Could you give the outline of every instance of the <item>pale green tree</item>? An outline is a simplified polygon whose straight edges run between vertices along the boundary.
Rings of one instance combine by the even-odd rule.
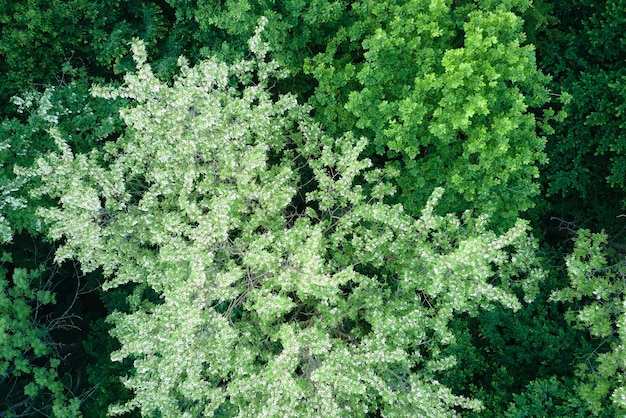
[[[522,221],[501,235],[490,232],[486,217],[436,215],[434,210],[444,190],[436,189],[418,218],[405,214],[402,206],[385,203],[394,190],[390,183],[398,172],[372,168],[372,162],[360,156],[368,140],[348,135],[329,137],[309,116],[311,109],[290,96],[277,94],[269,84],[282,74],[274,63],[265,61],[267,49],[258,32],[249,43],[255,58],[229,65],[211,58],[192,68],[182,58],[180,75],[170,84],[154,77],[141,42],[132,44],[138,71],[126,76],[123,87],[93,89],[97,96],[111,98],[125,97],[131,104],[120,113],[128,129],[121,137],[106,144],[102,150],[83,154],[73,151],[60,131],[53,132],[59,150],[40,160],[32,175],[42,177],[38,192],[58,199],[58,207],[42,210],[52,237],[62,241],[57,260],[78,259],[86,272],[100,268],[107,277],[105,288],[124,287],[129,290],[128,309],[111,313],[112,332],[122,345],[112,359],[131,359],[135,365],[123,381],[134,393],[132,401],[109,408],[113,415],[136,409],[146,416],[183,417],[215,416],[268,417],[353,417],[380,414],[391,417],[450,416],[465,408],[480,410],[480,401],[459,396],[438,382],[438,375],[455,366],[455,358],[441,353],[456,338],[448,324],[457,314],[473,315],[498,303],[513,310],[522,306],[515,294],[531,300],[544,273],[535,264],[535,245]]]
[[[596,415],[608,411],[616,416],[626,411],[626,383],[625,379],[626,367],[626,300],[624,296],[624,285],[626,277],[626,265],[623,254],[616,253],[607,246],[607,234],[593,234],[586,230],[580,230],[576,239],[574,250],[566,259],[567,273],[569,280],[569,286],[554,292],[551,297],[552,301],[565,302],[573,302],[573,306],[567,313],[567,318],[577,328],[587,330],[594,341],[593,350],[587,353],[577,366],[578,386],[580,397],[587,402],[589,410]]]

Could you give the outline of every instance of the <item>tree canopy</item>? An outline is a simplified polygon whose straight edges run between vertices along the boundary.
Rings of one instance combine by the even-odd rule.
[[[624,193],[620,128],[623,110],[623,45],[618,36],[625,8],[621,1],[576,1],[565,6],[542,0],[224,1],[141,0],[129,2],[0,1],[0,115],[0,416],[102,417],[107,416],[220,417],[619,416],[626,410],[624,378]]]
[[[272,100],[266,83],[277,71],[273,63],[263,61],[265,51],[258,36],[250,41],[257,58],[228,65],[211,59],[191,68],[181,61],[181,73],[169,87],[153,76],[142,43],[134,44],[138,73],[126,76],[122,88],[94,90],[102,97],[131,99],[131,105],[121,111],[128,130],[116,141],[107,143],[102,151],[75,155],[59,133],[55,140],[60,150],[37,162],[42,184],[37,191],[59,199],[59,206],[41,211],[53,238],[64,238],[65,243],[57,251],[57,259],[76,258],[86,271],[100,267],[109,278],[104,289],[129,283],[138,284],[131,313],[113,312],[109,318],[121,346],[113,358],[133,357],[135,372],[124,383],[136,393],[132,401],[111,411],[118,414],[136,406],[144,416],[159,412],[169,416],[227,414],[266,416],[352,416],[379,410],[388,415],[444,415],[458,405],[477,409],[481,403],[456,396],[436,381],[435,372],[453,367],[455,358],[439,354],[455,337],[446,324],[457,314],[475,312],[497,302],[511,309],[521,308],[513,289],[522,288],[530,299],[542,274],[532,258],[533,244],[522,222],[501,236],[488,232],[486,218],[438,216],[432,212],[443,192],[437,189],[418,220],[404,213],[402,206],[385,204],[383,199],[394,191],[386,179],[398,173],[371,167],[371,161],[359,157],[367,142],[348,134],[336,139],[326,135],[291,94]],[[146,301],[138,291],[153,295]]]

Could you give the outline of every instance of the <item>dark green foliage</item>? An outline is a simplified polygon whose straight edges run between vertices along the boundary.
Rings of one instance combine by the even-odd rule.
[[[175,11],[176,23],[173,30],[187,41],[185,49],[178,48],[176,53],[185,55],[194,63],[199,56],[218,56],[229,62],[249,55],[248,41],[262,16],[267,19],[263,37],[269,44],[271,57],[291,73],[289,78],[282,80],[276,80],[277,90],[282,93],[289,92],[297,95],[306,101],[312,93],[317,82],[312,76],[303,73],[303,65],[306,60],[325,50],[326,46],[341,27],[353,21],[350,2],[345,0],[317,0],[313,1],[287,0],[278,2],[271,0],[241,0],[219,1],[215,0],[196,2],[185,0],[167,0]],[[160,65],[158,61],[152,66],[158,70]],[[166,44],[171,45],[172,34]],[[176,56],[171,49],[170,57]]]
[[[12,114],[9,98],[24,91],[36,88],[40,90],[50,85],[56,86],[64,84],[65,65],[87,70],[90,77],[115,77],[133,68],[128,49],[129,42],[135,37],[143,38],[151,51],[158,52],[162,46],[164,51],[175,54],[166,57],[160,65],[164,72],[171,71],[178,55],[182,53],[180,46],[172,52],[168,35],[179,39],[180,30],[171,32],[172,22],[167,20],[171,13],[168,5],[158,1],[82,0],[61,1],[29,0],[2,0],[0,5],[0,99],[3,103],[0,109],[0,115]]]
[[[583,418],[589,416],[589,412],[584,402],[579,398],[573,395],[576,389],[574,379],[561,379],[554,376],[549,378],[536,380],[528,384],[525,389],[521,394],[513,394],[514,401],[508,408],[505,414],[499,415],[508,418],[541,417],[560,417]],[[617,411],[609,411],[599,415],[601,417],[613,417]]]
[[[554,92],[567,92],[572,98],[564,108],[568,115],[563,123],[556,125],[556,132],[548,142],[547,151],[551,162],[544,171],[545,190],[559,216],[577,217],[579,224],[597,229],[609,228],[612,233],[623,228],[623,222],[615,218],[623,212],[626,187],[626,143],[623,136],[626,119],[626,68],[623,63],[626,58],[626,44],[623,37],[623,29],[626,25],[626,3],[622,0],[596,1],[578,0],[564,3],[558,2],[552,9],[551,23],[542,35],[537,37],[538,55],[541,67],[553,76],[552,88]]]
[[[0,415],[9,417],[39,415],[62,417],[72,417],[77,415],[84,388],[80,383],[80,360],[82,352],[77,331],[82,323],[75,308],[81,283],[65,269],[60,269],[52,264],[53,250],[41,248],[26,237],[15,237],[13,246],[3,246],[0,273],[0,394]]]
[[[248,51],[248,41],[253,34],[261,15],[268,19],[264,34],[269,43],[273,58],[283,66],[294,72],[300,72],[304,59],[322,50],[327,42],[337,30],[338,24],[348,18],[348,2],[344,0],[317,0],[313,1],[289,0],[278,2],[267,0],[230,0],[225,2],[214,0],[195,3],[183,0],[170,0],[169,2],[176,10],[176,14],[179,22],[190,20],[196,21],[199,29],[195,36],[200,43],[205,46],[204,52],[213,54],[223,47],[240,56]]]
[[[481,399],[485,404],[485,411],[473,416],[502,417],[513,402],[519,397],[528,397],[526,386],[537,380],[554,378],[572,380],[574,376],[572,365],[577,357],[589,351],[591,346],[586,340],[585,334],[574,330],[567,325],[556,305],[548,303],[544,296],[514,313],[498,308],[481,313],[477,318],[462,318],[457,321],[457,344],[450,350],[458,356],[459,367],[442,378],[465,395]]]
[[[97,327],[97,318],[102,318],[106,313],[98,299],[97,288],[102,279],[97,275],[83,276],[75,263],[66,263],[59,266],[53,260],[55,248],[28,234],[19,234],[14,237],[11,244],[3,245],[0,272],[0,395],[0,416],[36,416],[77,417],[87,399],[98,399],[103,387],[109,390],[114,384],[102,385],[110,380],[114,382],[117,376],[113,373],[95,383],[89,375],[88,363],[106,364],[110,344],[100,344],[98,355],[93,351],[92,341],[108,342],[107,330]]]
[[[86,353],[89,357],[89,365],[85,368],[88,376],[88,382],[91,392],[88,397],[81,406],[82,415],[87,418],[97,418],[105,416],[109,405],[130,399],[131,394],[121,383],[120,378],[128,373],[132,368],[132,361],[112,362],[109,355],[120,348],[119,343],[108,333],[113,326],[105,323],[103,319],[99,319],[90,325],[90,334],[83,343]],[[128,417],[139,416],[136,412],[127,415]]]

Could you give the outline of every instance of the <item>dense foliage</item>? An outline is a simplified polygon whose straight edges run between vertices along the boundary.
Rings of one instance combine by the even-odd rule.
[[[442,1],[406,1],[388,2],[364,1],[351,4],[356,22],[340,31],[323,54],[316,55],[307,67],[319,81],[313,100],[321,120],[340,131],[355,129],[372,138],[376,153],[385,157],[389,164],[400,169],[400,200],[409,211],[417,213],[434,187],[441,184],[448,193],[441,203],[443,212],[460,211],[470,207],[506,223],[533,205],[531,198],[537,194],[538,163],[544,162],[544,139],[538,136],[535,118],[528,108],[538,108],[546,102],[545,77],[536,69],[533,46],[523,44],[522,19],[511,10],[530,6],[524,1],[509,5],[493,2],[447,4]]]
[[[624,148],[624,1],[468,0],[239,0],[194,2],[181,0],[87,1],[0,0],[0,379],[0,416],[102,417],[107,415],[180,417],[403,416],[620,416],[626,411],[623,215],[626,203]]]
[[[623,135],[626,119],[626,96],[624,60],[626,56],[626,48],[621,29],[626,22],[625,2],[617,0],[600,2],[586,1],[574,1],[554,8],[552,17],[554,24],[547,29],[544,39],[537,38],[540,48],[539,58],[545,71],[553,75],[553,88],[555,92],[564,92],[572,97],[564,108],[568,116],[562,123],[555,126],[556,132],[547,148],[551,162],[544,170],[545,191],[559,217],[567,217],[569,221],[576,221],[580,227],[605,228],[613,233],[619,232],[623,227],[623,221],[617,218],[623,211],[626,186],[626,154]]]

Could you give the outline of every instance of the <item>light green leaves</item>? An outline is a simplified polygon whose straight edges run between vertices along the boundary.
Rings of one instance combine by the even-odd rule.
[[[77,154],[57,135],[58,151],[41,160],[36,173],[43,179],[39,192],[60,199],[58,208],[42,211],[55,237],[66,240],[56,257],[76,257],[86,269],[102,268],[108,279],[104,288],[136,283],[147,295],[129,297],[130,313],[112,312],[113,334],[122,344],[113,359],[134,359],[134,372],[123,381],[136,395],[128,403],[110,407],[113,415],[137,409],[144,415],[185,416],[354,416],[378,411],[387,416],[446,416],[457,406],[480,410],[480,403],[457,396],[437,382],[435,374],[455,366],[454,358],[440,354],[456,337],[447,325],[455,315],[487,309],[495,302],[516,310],[520,305],[512,291],[521,287],[531,300],[534,278],[527,275],[536,267],[525,225],[521,222],[501,236],[488,231],[485,218],[439,216],[434,212],[444,190],[436,189],[419,219],[407,215],[401,205],[388,205],[385,199],[395,191],[389,183],[398,173],[392,169],[373,169],[371,161],[360,156],[369,141],[347,134],[333,139],[309,117],[310,107],[299,105],[292,96],[273,94],[267,82],[280,71],[273,62],[263,62],[265,47],[256,38],[250,43],[258,58],[229,65],[211,58],[191,68],[181,59],[181,75],[168,85],[153,76],[140,43],[133,46],[139,68],[117,89],[94,89],[99,96],[130,98],[132,105],[121,112],[127,128],[123,136],[88,154]]]

